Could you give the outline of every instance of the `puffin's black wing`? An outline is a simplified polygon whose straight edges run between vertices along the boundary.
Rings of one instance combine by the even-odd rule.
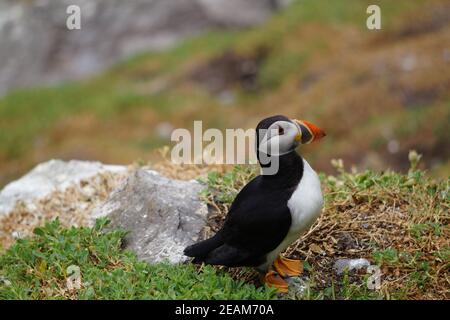
[[[223,227],[214,237],[191,246],[185,249],[186,255],[195,257],[194,262],[201,262],[231,266],[255,266],[264,262],[265,255],[277,247],[285,237],[291,225],[291,215],[287,203],[292,193],[285,189],[266,183],[260,175],[246,185],[237,196],[231,207]]]

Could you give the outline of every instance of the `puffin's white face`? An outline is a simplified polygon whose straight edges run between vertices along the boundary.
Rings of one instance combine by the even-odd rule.
[[[301,142],[302,133],[299,125],[291,121],[276,121],[268,128],[266,132],[259,133],[264,135],[259,145],[259,151],[268,154],[276,156],[282,155],[290,152],[296,148]]]
[[[299,144],[307,144],[318,140],[324,137],[325,135],[324,131],[308,121],[295,119],[293,120],[280,120],[275,122],[264,132],[258,133],[263,137],[259,145],[259,151],[267,155],[278,156],[292,152]]]

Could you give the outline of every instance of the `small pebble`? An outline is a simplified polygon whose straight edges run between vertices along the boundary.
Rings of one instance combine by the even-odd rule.
[[[348,271],[357,270],[370,266],[370,262],[367,259],[361,258],[357,259],[338,259],[334,264],[334,269],[338,275],[342,274],[347,269]]]
[[[11,237],[15,239],[19,239],[21,236],[20,232],[18,231],[14,231],[11,233]]]

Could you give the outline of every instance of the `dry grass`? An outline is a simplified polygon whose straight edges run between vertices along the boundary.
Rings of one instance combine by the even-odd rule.
[[[307,233],[285,251],[285,255],[305,260],[305,275],[309,277],[310,285],[306,298],[371,299],[375,298],[396,299],[450,299],[450,180],[435,181],[422,172],[413,170],[407,175],[401,175],[390,171],[378,174],[369,171],[349,173],[344,170],[341,162],[334,162],[338,166],[339,176],[321,176],[326,202],[322,215]],[[238,167],[232,172],[222,175],[210,175],[208,182],[210,191],[205,195],[208,202],[215,211],[210,217],[209,227],[205,231],[205,237],[209,237],[220,228],[233,197],[248,180],[256,174],[254,168]],[[374,291],[368,290],[366,286],[367,275],[364,271],[338,276],[333,269],[334,262],[341,258],[366,258],[372,263],[381,267],[381,289]],[[236,278],[257,282],[256,274],[246,269],[235,268],[228,271]]]
[[[0,217],[0,249],[7,249],[12,245],[16,238],[20,238],[28,236],[32,234],[34,229],[43,225],[47,222],[59,218],[61,225],[65,227],[76,226],[88,226],[92,221],[91,212],[97,205],[101,204],[116,187],[128,176],[124,173],[118,173],[104,172],[85,180],[62,191],[56,191],[42,199],[37,200],[30,204],[21,202],[17,203],[15,207],[9,214]]]
[[[154,158],[157,159],[152,162],[148,162],[144,167],[155,170],[159,172],[169,178],[183,180],[187,180],[196,179],[207,176],[208,172],[215,171],[219,173],[224,173],[233,167],[229,165],[220,164],[216,165],[205,165],[183,164],[176,164],[171,161],[169,153],[171,149],[166,146],[156,150]]]

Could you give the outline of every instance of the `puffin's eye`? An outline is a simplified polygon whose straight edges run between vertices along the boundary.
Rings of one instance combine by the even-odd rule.
[[[278,129],[278,131],[279,135],[283,135],[284,133],[284,128],[281,127],[281,125]]]

